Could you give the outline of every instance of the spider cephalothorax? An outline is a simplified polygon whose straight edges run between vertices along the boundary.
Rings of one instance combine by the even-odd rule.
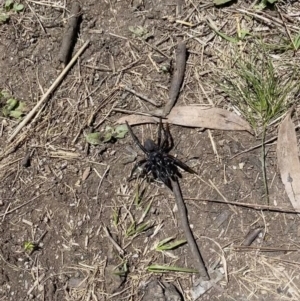
[[[158,134],[157,144],[153,141],[151,139],[147,139],[143,146],[140,142],[136,136],[133,132],[129,124],[126,122],[129,132],[137,146],[145,153],[146,156],[147,157],[136,163],[131,173],[130,179],[138,167],[142,167],[142,175],[152,174],[153,178],[161,181],[169,187],[170,187],[170,179],[174,180],[178,177],[181,177],[178,167],[188,172],[197,174],[191,168],[184,163],[167,153],[173,148],[173,141],[169,131],[168,123],[166,127],[166,131],[163,127],[160,119]],[[162,131],[163,133],[163,140],[162,137]]]

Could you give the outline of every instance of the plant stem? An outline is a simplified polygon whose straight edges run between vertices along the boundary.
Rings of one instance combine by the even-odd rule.
[[[267,203],[269,206],[269,192],[267,180],[266,170],[265,157],[266,159],[265,146],[265,139],[266,131],[266,127],[265,125],[263,130],[262,137],[262,159],[261,157],[262,166],[263,180],[264,184],[265,192]]]
[[[189,225],[189,219],[188,221],[187,211],[182,195],[178,180],[176,179],[177,180],[170,179],[171,183],[172,191],[173,191],[178,210],[179,215],[183,231],[184,231],[185,237],[189,245],[198,270],[200,275],[203,279],[204,280],[208,280],[210,279],[201,254]]]

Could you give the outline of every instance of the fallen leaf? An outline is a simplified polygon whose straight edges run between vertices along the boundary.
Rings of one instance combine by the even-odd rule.
[[[159,122],[159,118],[151,117],[152,116],[134,115],[128,115],[122,117],[115,122],[118,124],[125,124],[125,120],[126,121],[130,124],[128,125],[146,124],[151,123],[155,123]]]
[[[174,107],[168,116],[168,122],[174,124],[186,126],[191,127],[200,127],[212,129],[227,130],[239,130],[237,131],[245,130],[249,132],[253,132],[248,122],[243,119],[236,114],[223,109],[218,108],[214,108],[204,109],[198,106],[177,106],[179,107]]]
[[[300,164],[298,154],[297,139],[294,125],[291,119],[292,108],[279,127],[278,133],[277,150],[277,155],[278,165],[282,181],[285,187],[286,192],[295,210],[300,210]]]
[[[167,119],[163,119],[163,122],[190,127],[197,127],[213,129],[226,130],[244,130],[252,133],[252,129],[248,122],[243,119],[234,113],[223,109],[216,108],[204,109],[198,106],[178,106],[173,108]],[[121,118],[115,123],[122,124],[126,121],[131,125],[150,123],[155,123],[160,122],[158,118],[154,117],[138,115],[128,115]]]

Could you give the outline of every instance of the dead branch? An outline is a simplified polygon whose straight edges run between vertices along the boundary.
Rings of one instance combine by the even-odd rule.
[[[163,116],[165,116],[169,114],[177,99],[181,88],[184,77],[186,64],[186,46],[185,42],[180,42],[177,47],[176,54],[176,64],[175,71],[173,75],[169,92],[169,100],[165,107],[163,111]]]
[[[177,206],[180,219],[183,231],[184,231],[185,237],[191,250],[192,254],[197,266],[197,268],[201,277],[205,280],[209,280],[210,278],[207,271],[201,254],[189,225],[189,219],[188,221],[187,211],[182,195],[178,180],[174,180],[170,179],[171,180],[171,184]]]
[[[67,65],[71,57],[72,51],[75,45],[77,32],[78,30],[80,17],[81,15],[81,10],[80,6],[78,2],[74,2],[72,5],[71,10],[71,15],[68,22],[63,38],[60,50],[58,57],[59,61],[63,62],[66,66]]]

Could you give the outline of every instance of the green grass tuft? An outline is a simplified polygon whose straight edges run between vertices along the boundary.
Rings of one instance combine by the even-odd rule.
[[[266,128],[268,124],[285,113],[289,106],[293,104],[293,96],[297,90],[297,72],[291,68],[288,72],[280,71],[283,68],[275,68],[272,61],[264,52],[244,61],[239,59],[226,75],[222,87],[224,91],[229,97],[231,102],[238,110],[242,112],[245,117],[255,130],[260,127]],[[287,66],[283,66],[285,70]]]

